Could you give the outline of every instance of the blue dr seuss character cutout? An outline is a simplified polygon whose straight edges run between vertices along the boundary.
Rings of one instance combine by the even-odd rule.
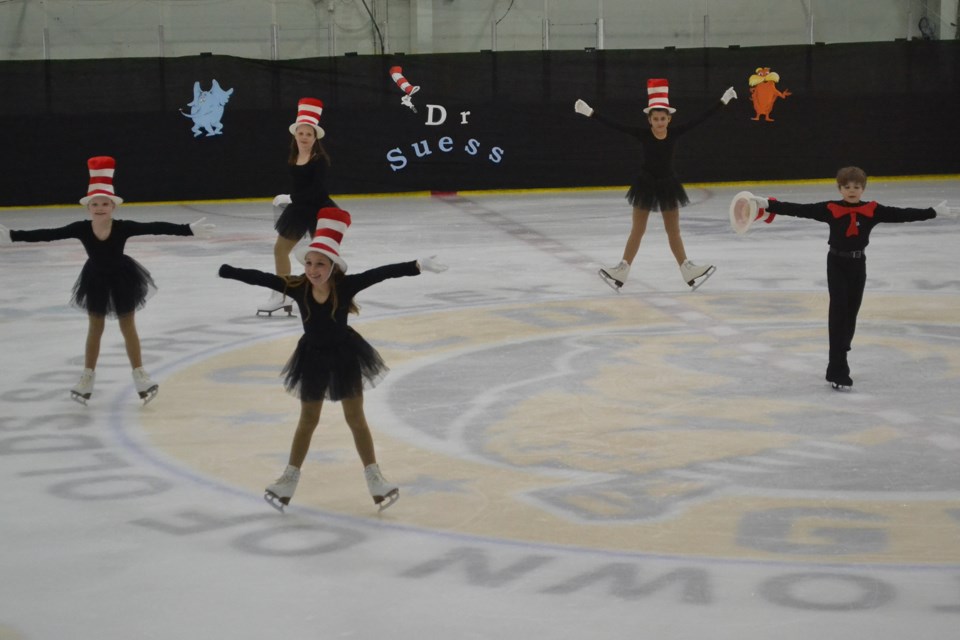
[[[207,136],[221,135],[223,127],[220,121],[224,112],[224,106],[228,101],[234,90],[232,89],[225,91],[221,88],[218,82],[214,79],[210,91],[201,91],[199,80],[194,83],[194,100],[189,103],[190,113],[188,114],[180,110],[181,114],[193,120],[194,125],[191,129],[195,137],[200,136],[203,128],[207,132]]]

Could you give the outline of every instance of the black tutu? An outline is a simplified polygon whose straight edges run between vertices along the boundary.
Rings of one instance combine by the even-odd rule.
[[[303,203],[299,204],[293,203],[286,206],[274,224],[274,228],[280,236],[292,240],[299,240],[308,234],[311,238],[316,231],[318,211],[322,208],[337,206],[330,198],[318,205]]]
[[[87,260],[73,288],[71,304],[92,314],[114,317],[126,315],[144,307],[147,300],[156,292],[157,288],[149,272],[134,259],[124,254],[118,259],[107,262]]]
[[[360,396],[365,388],[372,388],[390,371],[379,354],[361,335],[348,326],[345,336],[334,344],[305,335],[300,340],[294,352],[281,372],[286,390],[303,401],[313,402],[326,399],[333,401]]]
[[[659,178],[645,171],[639,174],[626,195],[627,199],[633,207],[650,211],[667,211],[677,209],[690,203],[689,198],[682,184],[675,175],[671,175]]]

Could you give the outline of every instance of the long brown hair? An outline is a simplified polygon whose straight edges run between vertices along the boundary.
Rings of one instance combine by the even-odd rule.
[[[329,167],[331,164],[331,159],[318,137],[314,142],[311,151],[311,160],[320,159]],[[295,165],[299,156],[299,150],[295,136],[291,136],[291,139],[288,160],[288,165]]]

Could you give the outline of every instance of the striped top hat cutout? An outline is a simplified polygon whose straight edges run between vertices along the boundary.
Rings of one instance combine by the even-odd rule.
[[[89,183],[87,195],[79,200],[80,204],[86,206],[94,197],[101,196],[108,197],[116,206],[122,203],[123,199],[115,195],[113,181],[116,164],[114,158],[107,156],[90,157],[87,162],[89,173]]]

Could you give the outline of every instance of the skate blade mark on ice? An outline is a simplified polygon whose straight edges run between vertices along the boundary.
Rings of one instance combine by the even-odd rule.
[[[601,268],[598,272],[598,274],[601,278],[605,284],[618,293],[623,285],[623,282],[619,281],[608,274],[605,270]]]

